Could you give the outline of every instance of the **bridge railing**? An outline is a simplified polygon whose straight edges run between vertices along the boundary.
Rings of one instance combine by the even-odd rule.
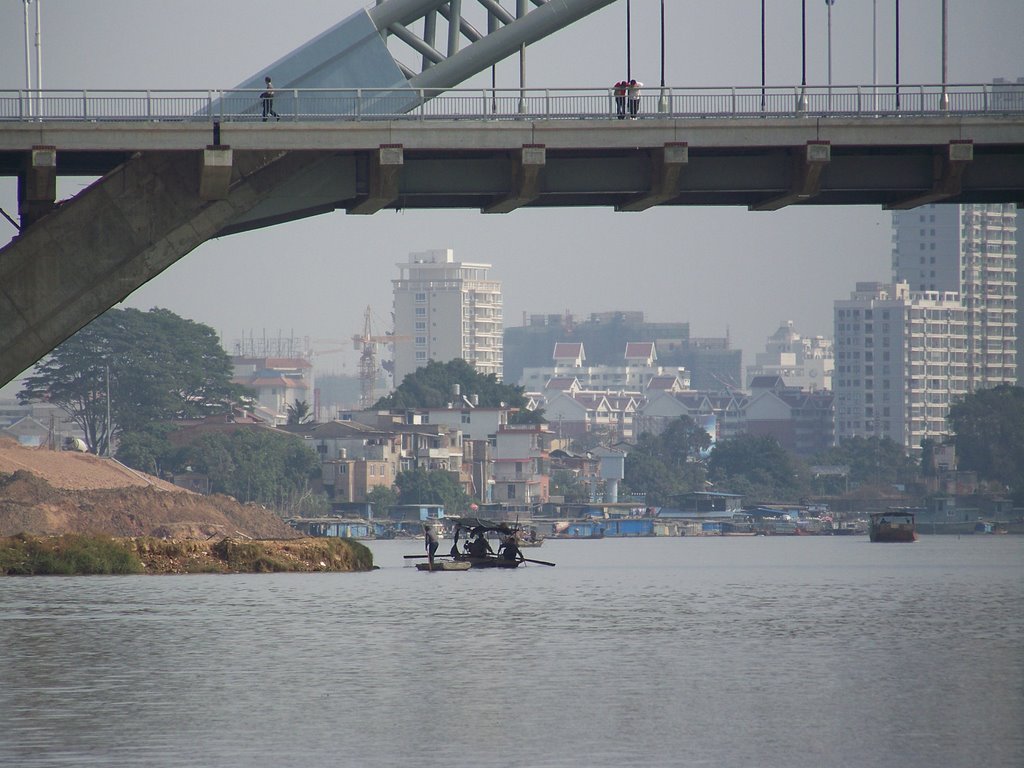
[[[807,116],[819,117],[940,115],[945,114],[1024,114],[1024,84],[873,85],[794,87],[643,88],[638,92],[637,118],[751,118]],[[611,88],[585,89],[339,89],[277,89],[273,102],[273,110],[285,121],[474,119],[479,120],[541,119],[618,119],[616,96]],[[0,90],[0,121],[205,121],[242,122],[263,120],[260,90],[181,91],[177,90]]]

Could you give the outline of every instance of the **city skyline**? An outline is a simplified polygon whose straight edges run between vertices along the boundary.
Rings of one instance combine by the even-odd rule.
[[[390,317],[395,263],[418,251],[451,247],[460,261],[493,263],[493,277],[503,282],[505,326],[519,325],[524,315],[570,312],[578,316],[609,310],[643,310],[648,320],[689,322],[694,336],[729,336],[748,365],[780,323],[791,319],[805,335],[831,335],[832,305],[859,281],[890,279],[890,215],[877,207],[795,208],[756,214],[735,208],[659,208],[635,215],[600,209],[525,210],[489,217],[474,211],[382,212],[370,217],[327,215],[208,242],[131,296],[124,305],[144,309],[159,305],[216,329],[227,349],[246,332],[310,336],[320,349],[335,348],[360,330],[367,303],[379,317]],[[45,88],[199,88],[232,86],[366,4],[361,2],[309,2],[298,15],[285,5],[271,2],[265,15],[248,14],[249,5],[230,0],[212,6],[190,0],[166,8],[114,0],[98,0],[87,7],[42,4],[43,74]],[[670,85],[757,85],[760,79],[760,4],[735,2],[711,8],[669,3],[666,13],[666,82]],[[527,86],[608,86],[626,73],[625,2],[618,2],[533,46],[527,53]],[[1019,39],[1024,38],[1024,5],[1008,0],[989,0],[972,4],[950,3],[949,81],[982,82],[1024,75]],[[837,3],[832,10],[832,82],[871,83],[873,42],[877,42],[879,83],[894,81],[893,3],[879,1],[877,34],[872,34],[870,4]],[[901,82],[936,82],[940,79],[938,3],[902,0]],[[766,3],[766,77],[768,85],[793,85],[801,76],[799,6],[777,0]],[[633,2],[631,71],[650,86],[659,83],[658,4]],[[0,88],[24,88],[22,4],[8,3],[0,27]],[[826,82],[825,4],[808,3],[807,82]],[[323,370],[357,374],[357,352],[317,360]],[[514,57],[497,67],[498,87],[518,86],[518,59]],[[14,181],[0,181],[0,208],[17,210]],[[63,179],[57,196],[74,195],[85,180]],[[89,40],[90,57],[79,56],[80,40]],[[4,222],[0,242],[15,234]],[[189,55],[180,55],[181,41],[188,41]]]

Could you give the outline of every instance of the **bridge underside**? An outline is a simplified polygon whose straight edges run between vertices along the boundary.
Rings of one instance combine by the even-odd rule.
[[[642,126],[567,120],[508,122],[310,124],[232,127],[217,145],[209,145],[209,126],[185,124],[155,130],[125,127],[138,134],[131,142],[85,125],[23,127],[22,149],[0,147],[0,173],[19,173],[21,204],[38,220],[0,253],[0,382],[9,381],[74,332],[210,238],[337,210],[366,215],[385,209],[471,209],[502,214],[519,208],[602,206],[626,212],[681,205],[740,205],[768,211],[792,204],[914,206],[930,202],[1024,202],[1024,149],[1020,121],[958,119],[929,123],[914,130],[879,119],[862,126],[795,120],[751,127],[723,121],[645,121]],[[55,178],[64,174],[103,175],[101,179],[70,201],[54,204]],[[131,153],[107,148],[102,140],[138,147]]]

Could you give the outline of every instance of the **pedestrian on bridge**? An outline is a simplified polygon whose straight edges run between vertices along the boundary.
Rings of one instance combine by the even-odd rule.
[[[636,119],[640,105],[640,90],[644,84],[633,79],[628,82],[628,90],[629,112],[631,119]]]
[[[620,120],[625,118],[626,106],[626,93],[628,84],[624,79],[615,83],[613,90],[616,106],[617,116]]]
[[[275,93],[271,78],[270,76],[265,76],[265,91],[260,94],[262,109],[262,120],[267,121],[269,114],[278,120],[281,119],[274,109],[274,95]]]

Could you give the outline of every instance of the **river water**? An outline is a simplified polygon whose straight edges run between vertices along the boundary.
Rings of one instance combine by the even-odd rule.
[[[930,536],[910,545],[870,544],[864,537],[608,539],[601,541],[550,541],[526,554],[558,566],[528,565],[514,571],[419,573],[401,555],[422,552],[419,542],[371,542],[380,570],[364,574],[43,578],[0,578],[0,765],[210,768],[380,766],[566,766],[995,767],[1024,766],[1024,536]]]

